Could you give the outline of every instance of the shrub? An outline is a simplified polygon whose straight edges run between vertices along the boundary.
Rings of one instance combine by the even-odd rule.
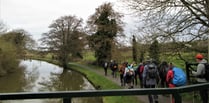
[[[16,47],[10,43],[0,39],[0,76],[6,75],[7,73],[12,72],[18,67],[19,63],[19,62],[17,58],[17,54]]]

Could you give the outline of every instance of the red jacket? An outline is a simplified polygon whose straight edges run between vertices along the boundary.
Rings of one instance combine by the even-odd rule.
[[[168,85],[170,88],[175,87],[175,86],[176,85],[172,84],[172,80],[174,76],[174,74],[172,70],[171,69],[167,72],[166,81],[168,84]]]

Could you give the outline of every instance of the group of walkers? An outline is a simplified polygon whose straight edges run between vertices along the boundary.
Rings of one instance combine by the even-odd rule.
[[[116,61],[111,61],[110,63],[106,62],[104,64],[105,75],[107,75],[107,71],[108,65],[112,72],[112,77],[116,79],[118,72],[119,74],[121,86],[125,86],[130,89],[133,88],[139,84],[140,86],[140,88],[156,88],[157,84],[160,82],[161,87],[166,87],[168,86],[166,80],[167,73],[169,69],[170,67],[171,69],[171,65],[168,65],[168,63],[164,61],[158,66],[156,62],[152,60],[148,60],[146,61],[138,64],[138,65],[134,62],[129,64],[128,62],[124,62],[121,64],[116,63]],[[148,95],[150,103],[158,103],[158,99],[157,95]]]
[[[155,61],[151,60],[148,60],[144,62],[138,64],[134,62],[129,64],[128,62],[123,62],[122,64],[118,64],[116,61],[106,62],[104,64],[105,75],[107,76],[107,69],[110,68],[112,72],[112,76],[113,78],[117,78],[117,74],[119,74],[121,86],[125,86],[130,89],[133,88],[139,84],[140,88],[156,88],[156,86],[163,88],[168,88],[166,87],[172,88],[177,86],[177,85],[173,83],[174,73],[173,68],[175,68],[176,69],[174,65],[172,63],[168,63],[165,61],[162,62],[158,65]],[[192,71],[193,76],[197,76],[197,79],[198,83],[203,83],[207,81],[205,80],[203,80],[203,78],[197,75],[203,75],[201,74],[204,68],[201,62],[207,62],[200,53],[196,57],[197,62],[199,63],[197,67],[197,71]],[[200,95],[201,97],[203,102],[201,103],[208,103],[208,97],[207,90],[202,90],[200,91]],[[152,103],[158,103],[158,96],[156,95],[148,95],[149,102]],[[173,97],[172,98],[172,103],[175,103],[175,101]]]
[[[111,60],[111,62],[105,62],[103,66],[104,66],[105,74],[107,77],[107,71],[109,67],[112,72],[111,74],[113,78],[116,78],[118,73],[120,78],[121,84],[121,86],[126,86],[128,83],[129,88],[133,88],[135,84],[135,86],[139,84],[141,88],[145,88],[147,83],[148,85],[149,83],[153,84],[154,82],[154,85],[160,82],[161,87],[166,87],[168,86],[166,82],[166,76],[169,69],[172,65],[170,62],[170,65],[166,62],[165,61],[163,62],[158,66],[156,62],[152,60],[148,60],[144,62],[138,64],[134,62],[129,64],[128,62],[124,62],[121,64],[119,64],[115,61]],[[155,81],[151,80],[154,79],[155,79]],[[156,80],[156,83],[155,82]]]

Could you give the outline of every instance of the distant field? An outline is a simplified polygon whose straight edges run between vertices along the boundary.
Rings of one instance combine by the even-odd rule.
[[[174,57],[172,53],[166,53],[166,56],[165,54],[161,54],[160,59],[162,61],[172,62],[175,66],[185,69],[185,61],[181,60],[176,54]],[[126,61],[130,63],[133,61],[132,56],[132,52],[131,50],[128,50],[124,51],[118,51],[118,55],[121,55],[117,57],[115,57],[119,63]],[[91,51],[85,51],[83,54],[84,57],[83,60],[84,61],[92,62],[96,60],[95,56],[94,58],[94,53]],[[182,53],[182,57],[188,62],[195,62],[195,57],[194,59],[195,53]]]

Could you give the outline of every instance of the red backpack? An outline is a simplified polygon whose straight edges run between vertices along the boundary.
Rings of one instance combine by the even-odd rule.
[[[138,74],[141,76],[144,70],[144,65],[140,65],[138,68]]]

